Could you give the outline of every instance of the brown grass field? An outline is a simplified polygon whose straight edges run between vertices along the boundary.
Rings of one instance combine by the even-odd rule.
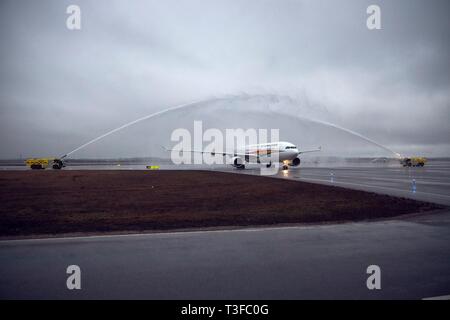
[[[438,209],[438,205],[343,188],[310,183],[239,174],[205,171],[132,171],[128,170],[94,171],[65,171],[48,170],[44,171],[4,171],[0,173],[0,237],[81,233],[128,232],[192,228],[223,227],[296,223],[314,223],[352,221],[389,217]]]

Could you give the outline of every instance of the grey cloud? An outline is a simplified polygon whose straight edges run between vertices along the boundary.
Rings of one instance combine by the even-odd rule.
[[[272,103],[274,95],[292,97],[291,113],[307,114],[348,127],[383,143],[410,153],[430,152],[434,155],[450,155],[448,139],[450,132],[450,21],[448,17],[450,4],[447,0],[351,1],[320,0],[316,1],[285,0],[217,1],[188,0],[182,1],[93,1],[21,0],[0,2],[0,157],[5,158],[34,155],[61,154],[115,127],[144,115],[184,102],[216,96],[245,93],[267,97],[259,101],[262,110]],[[79,155],[88,156],[135,155],[144,144],[143,154],[151,151],[148,135],[167,140],[167,128],[173,126],[189,126],[187,119],[174,115],[159,119],[159,123],[139,132],[139,137],[118,138],[117,143],[102,142]],[[77,3],[82,9],[82,31],[70,31],[65,28],[66,6]],[[365,26],[367,5],[377,2],[382,9],[382,30],[370,31]],[[321,131],[304,124],[303,128],[293,123],[286,136],[312,137],[306,143],[321,142],[303,130]],[[243,98],[234,102],[235,107],[227,117],[243,118],[238,115],[248,108]],[[212,115],[208,112],[197,112],[196,116]],[[344,137],[337,144],[345,145]],[[355,142],[365,153],[365,147]],[[330,137],[320,136],[324,141]]]

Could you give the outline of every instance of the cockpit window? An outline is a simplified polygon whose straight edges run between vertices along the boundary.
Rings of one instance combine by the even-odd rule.
[[[298,147],[294,146],[286,146],[285,150],[286,149],[295,149]]]

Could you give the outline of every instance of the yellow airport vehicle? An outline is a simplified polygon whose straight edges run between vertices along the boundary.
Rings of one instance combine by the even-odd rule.
[[[427,161],[427,159],[423,157],[409,157],[411,158],[405,157],[400,160],[400,163],[405,167],[423,167]]]
[[[65,165],[61,159],[53,158],[30,158],[25,161],[26,165],[32,169],[45,169],[49,167],[50,166],[54,169],[59,170],[57,169],[61,169],[66,166]]]
[[[150,165],[146,166],[147,169],[152,170],[156,170],[160,169],[160,166],[156,165]]]

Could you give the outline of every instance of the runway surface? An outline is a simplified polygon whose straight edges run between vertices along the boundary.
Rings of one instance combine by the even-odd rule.
[[[383,221],[317,226],[306,226],[216,231],[38,240],[0,241],[0,299],[24,298],[132,298],[155,299],[316,299],[419,299],[450,294],[450,209],[434,214]],[[278,176],[282,178],[319,182],[449,204],[450,166],[446,163],[438,163],[425,168],[369,167],[299,168]],[[66,267],[73,264],[81,268],[81,290],[67,290],[66,285]],[[370,265],[378,265],[381,269],[381,290],[369,290],[366,286],[367,275],[366,268]],[[412,192],[412,179],[416,179],[416,192]],[[254,168],[241,173],[254,174],[258,169]],[[333,183],[330,177],[333,171]]]
[[[105,298],[170,299],[391,299],[418,299],[450,294],[450,212],[407,220],[320,226],[177,233],[68,239],[10,241],[0,243],[1,274],[0,295],[2,299],[21,298],[72,298],[101,299]],[[67,290],[66,285],[66,267],[74,263],[81,268],[81,290]],[[374,264],[381,268],[381,290],[368,290],[366,286],[366,268]]]
[[[450,205],[450,162],[446,161],[435,161],[422,168],[418,167],[405,168],[400,166],[366,166],[348,167],[344,166],[340,167],[306,167],[292,168],[286,172],[280,171],[275,177],[280,178],[298,180],[340,186],[353,189],[368,191],[386,194],[442,204],[446,205]],[[239,171],[240,173],[249,174],[260,174],[260,168],[250,168],[252,169]],[[415,191],[413,187],[415,183]]]

